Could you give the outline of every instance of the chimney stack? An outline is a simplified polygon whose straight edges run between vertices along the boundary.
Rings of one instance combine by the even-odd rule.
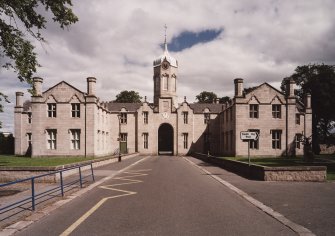
[[[287,82],[286,87],[287,85],[287,92],[286,90],[287,96],[292,98],[295,97],[294,92],[294,85],[295,83],[293,79],[289,79]]]
[[[22,92],[16,92],[16,107],[23,107],[23,97],[24,93]]]
[[[90,96],[95,96],[96,90],[96,78],[92,77],[88,77],[87,80],[87,94]]]
[[[34,77],[33,80],[34,95],[32,96],[42,96],[42,87],[43,79],[39,77]]]
[[[311,109],[311,94],[309,93],[306,94],[305,107],[307,109]]]
[[[235,89],[235,97],[243,97],[243,79],[239,78],[235,78],[237,79],[234,79]]]

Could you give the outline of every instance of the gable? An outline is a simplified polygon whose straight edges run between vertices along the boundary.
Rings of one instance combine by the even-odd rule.
[[[86,101],[84,99],[84,93],[79,90],[71,85],[67,83],[64,81],[63,81],[43,92],[43,97],[45,100],[49,98],[47,97],[53,96],[54,98],[57,102],[66,103],[70,102],[73,100],[74,96],[78,101],[82,102]]]
[[[274,101],[279,104],[279,103],[283,104],[285,102],[285,98],[284,94],[270,85],[266,83],[263,83],[263,84],[259,86],[244,96],[246,96],[246,98],[247,102],[248,101],[252,100],[253,97],[257,99],[258,103],[262,104],[266,103],[265,104],[273,103]]]

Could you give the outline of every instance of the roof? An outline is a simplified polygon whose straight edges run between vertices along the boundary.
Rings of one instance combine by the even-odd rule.
[[[163,53],[158,59],[154,60],[153,65],[154,67],[158,66],[162,65],[161,64],[164,60],[168,61],[170,65],[174,67],[178,67],[178,63],[177,60],[170,55],[167,48],[167,44],[165,41],[164,46],[164,51]]]
[[[122,108],[124,108],[128,111],[131,112],[135,112],[139,109],[142,104],[143,103],[121,103],[109,102],[107,105],[107,109],[110,111],[118,112],[121,111]]]
[[[188,105],[192,108],[194,113],[203,113],[204,109],[208,108],[211,114],[212,113],[219,113],[223,111],[224,104],[206,103],[193,103]]]

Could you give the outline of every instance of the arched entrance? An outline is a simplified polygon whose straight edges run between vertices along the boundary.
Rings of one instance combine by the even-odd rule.
[[[169,124],[165,123],[161,125],[158,130],[158,154],[161,155],[173,155],[173,127]]]

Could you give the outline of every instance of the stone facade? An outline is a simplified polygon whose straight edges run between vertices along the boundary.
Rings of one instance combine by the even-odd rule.
[[[303,151],[303,144],[295,140],[302,135],[311,136],[312,125],[311,120],[310,95],[306,100],[306,105],[297,102],[293,94],[293,84],[289,83],[286,95],[266,83],[259,86],[246,93],[243,88],[243,79],[235,79],[235,94],[231,101],[225,104],[214,103],[208,104],[188,103],[185,98],[181,104],[177,104],[178,62],[169,53],[165,42],[165,49],[162,56],[153,62],[154,102],[130,103],[101,102],[96,94],[96,79],[92,77],[87,78],[87,92],[83,92],[64,81],[42,92],[43,79],[34,77],[34,87],[36,91],[29,104],[22,104],[23,92],[16,92],[17,100],[15,110],[15,155],[48,156],[102,156],[114,154],[120,151],[129,153],[138,152],[142,154],[162,154],[185,155],[191,152],[218,154],[228,156],[246,156],[250,145],[250,155],[257,156],[301,155]],[[240,131],[258,131],[260,137],[257,142],[249,144],[240,140]]]

